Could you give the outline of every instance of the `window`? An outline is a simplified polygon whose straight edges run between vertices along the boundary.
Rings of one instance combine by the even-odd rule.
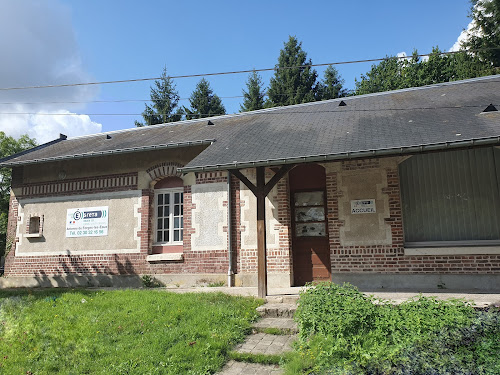
[[[401,163],[399,167],[405,243],[405,247],[439,246],[500,245],[500,148],[485,148],[416,155]]]
[[[160,189],[155,191],[155,206],[156,210],[155,217],[155,245],[182,244],[183,236],[183,189]]]

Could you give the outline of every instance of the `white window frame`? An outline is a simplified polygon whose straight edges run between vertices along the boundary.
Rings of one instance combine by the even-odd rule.
[[[154,238],[153,242],[154,246],[183,245],[182,235],[180,241],[174,241],[174,200],[175,193],[181,193],[183,198],[184,188],[167,188],[165,189],[159,189],[155,190],[154,203],[154,233],[153,231]],[[169,210],[169,241],[163,241],[159,242],[157,241],[158,235],[158,197],[160,194],[164,195],[168,193],[170,197]],[[183,208],[184,204],[183,199],[181,200],[182,214],[181,216],[183,224]],[[183,234],[184,227],[182,223],[181,230]]]

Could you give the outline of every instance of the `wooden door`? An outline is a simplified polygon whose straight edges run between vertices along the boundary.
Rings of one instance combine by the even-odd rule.
[[[296,167],[290,172],[290,187],[292,214],[292,229],[293,233],[292,248],[294,279],[294,285],[303,285],[307,282],[331,279],[330,251],[329,247],[326,202],[326,175],[323,167],[315,164],[309,164]]]

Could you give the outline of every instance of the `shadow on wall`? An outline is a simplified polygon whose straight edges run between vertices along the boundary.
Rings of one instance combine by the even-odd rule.
[[[113,261],[112,268],[105,264],[95,264],[89,265],[82,262],[79,256],[70,257],[68,261],[61,261],[57,268],[56,275],[49,275],[43,270],[39,270],[34,278],[39,287],[137,287],[142,287],[142,282],[141,277],[136,272],[133,265],[127,257],[123,262],[115,253]]]

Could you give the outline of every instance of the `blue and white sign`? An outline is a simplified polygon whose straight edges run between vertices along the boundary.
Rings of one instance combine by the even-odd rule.
[[[109,210],[107,206],[102,207],[93,207],[69,209],[67,210],[66,231],[66,237],[80,237],[103,236],[107,236],[108,232],[108,224]]]

